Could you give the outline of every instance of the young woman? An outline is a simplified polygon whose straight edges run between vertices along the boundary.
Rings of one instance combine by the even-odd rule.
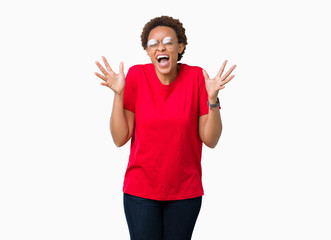
[[[150,20],[145,26],[141,35],[142,46],[150,58],[152,63],[132,66],[125,77],[122,62],[118,75],[113,71],[103,56],[104,68],[100,63],[96,62],[102,74],[94,73],[105,82],[100,83],[114,90],[114,98],[110,126],[111,132],[114,142],[118,147],[122,146],[131,139],[130,155],[124,181],[124,208],[129,229],[131,239],[155,240],[159,239],[176,240],[182,240],[191,239],[194,226],[200,210],[203,192],[201,177],[201,163],[202,143],[211,148],[216,147],[222,131],[218,93],[235,75],[230,75],[236,66],[232,66],[227,72],[223,74],[227,61],[225,61],[216,77],[211,79],[203,68],[186,65],[178,62],[182,57],[187,44],[187,40],[183,26],[179,20],[166,16],[162,16]]]

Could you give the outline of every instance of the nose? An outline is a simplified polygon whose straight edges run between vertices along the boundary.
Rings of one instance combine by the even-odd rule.
[[[163,42],[160,42],[157,47],[158,52],[159,51],[161,51],[165,50],[165,46],[161,43]]]

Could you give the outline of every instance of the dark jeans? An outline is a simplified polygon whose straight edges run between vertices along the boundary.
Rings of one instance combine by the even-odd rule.
[[[160,201],[137,197],[124,193],[124,208],[127,221],[131,238],[131,240],[190,240],[191,238],[195,223],[200,211],[202,201],[202,197],[200,197],[182,200],[168,201]]]

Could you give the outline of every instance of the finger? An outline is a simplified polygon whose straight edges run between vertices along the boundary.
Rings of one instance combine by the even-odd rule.
[[[224,75],[223,77],[222,75],[222,81],[224,81],[232,72],[236,67],[236,65],[232,66]]]
[[[95,62],[98,67],[102,73],[106,76],[108,75],[108,73],[98,61]]]
[[[108,73],[113,72],[108,62],[104,56],[102,56],[102,58],[108,71],[110,72]]]
[[[107,81],[107,77],[105,77],[105,76],[100,74],[96,72],[95,71],[95,75],[99,77],[101,79],[105,81]]]
[[[205,79],[206,80],[210,79],[208,74],[204,68],[203,71],[203,75]]]
[[[100,85],[109,87],[109,85],[105,82],[101,82]]]
[[[223,73],[224,70],[227,63],[227,60],[225,60],[222,65],[222,66],[219,71],[216,77],[220,77]]]
[[[225,86],[221,86],[216,90],[220,90],[225,88]]]
[[[226,84],[230,81],[236,76],[234,75],[231,76],[225,80],[223,81],[222,82],[221,86],[225,85]]]

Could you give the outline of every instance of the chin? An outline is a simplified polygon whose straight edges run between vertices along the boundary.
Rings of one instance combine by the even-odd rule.
[[[171,74],[172,71],[176,71],[176,68],[177,64],[171,63],[170,63],[166,66],[160,66],[160,64],[156,61],[154,64],[155,67],[160,74],[165,75]]]

